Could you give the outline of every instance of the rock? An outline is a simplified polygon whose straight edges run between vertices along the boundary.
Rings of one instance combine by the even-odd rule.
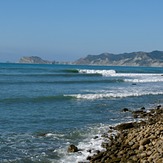
[[[134,127],[133,123],[123,123],[121,124],[116,126],[115,129],[118,130],[122,130],[120,131],[124,130],[129,129]]]
[[[163,163],[163,158],[161,158],[157,160],[157,163]]]
[[[86,151],[90,153],[93,151],[90,149],[88,150]]]
[[[30,56],[28,57],[24,57],[20,58],[19,63],[29,63],[32,64],[30,63],[35,64],[51,64],[52,62],[44,60],[39,57],[35,56]]]
[[[136,142],[132,147],[132,149],[138,149],[139,148],[139,144]]]
[[[90,160],[91,160],[91,156],[89,156],[85,159]]]
[[[134,144],[133,140],[132,142],[131,140],[128,144],[131,146]]]
[[[160,109],[161,107],[161,105],[159,105],[158,104],[157,109]]]
[[[140,145],[145,145],[150,143],[150,139],[148,138],[144,138],[144,139],[140,141]]]
[[[152,151],[147,151],[147,155],[150,156],[152,153]]]
[[[137,114],[133,114],[133,118],[138,118],[138,115]]]
[[[139,114],[146,113],[142,110],[136,110],[138,111],[134,111],[131,113],[135,114]]]
[[[139,155],[143,158],[147,156],[148,155],[144,152]]]
[[[79,151],[77,147],[75,145],[71,144],[68,148],[67,152],[78,152]]]
[[[128,108],[124,108],[123,107],[122,112],[128,112],[130,110]]]
[[[93,138],[96,139],[100,137],[96,136]]]
[[[142,107],[141,110],[145,110],[145,107]]]
[[[98,159],[102,159],[102,158],[104,154],[104,152],[102,152],[98,154],[97,155],[92,157],[91,161],[98,160]]]
[[[74,64],[81,65],[100,65],[117,66],[148,66],[163,67],[162,56],[163,56],[163,52],[161,51],[155,51],[151,52],[138,52],[126,53],[120,54],[104,53],[97,55],[89,55],[84,58],[81,58],[74,62]]]

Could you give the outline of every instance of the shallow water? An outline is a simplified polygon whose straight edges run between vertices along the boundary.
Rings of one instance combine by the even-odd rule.
[[[57,65],[4,64],[0,64],[0,152],[0,162],[67,162],[75,162],[82,161],[88,154],[87,149],[95,147],[101,149],[100,145],[103,140],[100,135],[109,129],[109,125],[114,125],[123,122],[133,120],[130,114],[121,112],[122,108],[126,107],[131,109],[138,109],[144,106],[148,108],[152,107],[163,102],[163,70],[162,68],[134,67],[120,67],[98,66]],[[85,150],[80,153],[72,154],[67,154],[67,146],[72,143]],[[100,137],[96,140],[92,139],[97,135]]]

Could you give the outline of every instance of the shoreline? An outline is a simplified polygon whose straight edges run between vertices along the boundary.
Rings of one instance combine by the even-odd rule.
[[[136,122],[123,123],[118,125],[114,127],[111,128],[115,131],[117,131],[117,135],[113,137],[114,136],[107,136],[112,134],[109,133],[108,135],[108,133],[104,134],[107,139],[107,141],[102,143],[102,147],[106,150],[104,151],[97,151],[97,153],[92,156],[88,156],[87,159],[90,163],[152,163],[150,162],[157,163],[162,163],[163,161],[163,107],[160,105],[155,108],[147,111],[146,111],[144,107],[137,111],[132,111],[132,116],[135,118],[141,118],[141,120]],[[131,110],[129,110],[125,108],[124,112],[127,112]]]

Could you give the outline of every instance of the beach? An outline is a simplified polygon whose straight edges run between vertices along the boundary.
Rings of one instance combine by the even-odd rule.
[[[144,107],[140,110],[136,111],[132,113],[134,117],[140,118],[142,119],[137,122],[123,123],[114,127],[115,128],[112,129],[117,131],[117,135],[112,136],[112,135],[108,137],[108,141],[102,143],[102,146],[107,150],[100,152],[98,150],[98,154],[95,155],[87,158],[90,162],[91,163],[146,163],[162,163],[163,161],[163,107],[160,105],[155,108],[156,109],[151,109],[150,111],[146,111]],[[107,134],[105,134],[105,137],[107,137]],[[126,109],[125,111],[130,111]]]

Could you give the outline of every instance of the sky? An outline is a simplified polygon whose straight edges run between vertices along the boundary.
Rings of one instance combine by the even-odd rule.
[[[7,61],[16,62],[23,56],[38,56],[45,60],[66,61],[74,61],[82,57],[86,57],[88,54],[97,55],[106,52],[117,54],[126,52],[143,51],[149,52],[155,50],[163,51],[163,0],[0,0],[0,62],[5,62]]]

